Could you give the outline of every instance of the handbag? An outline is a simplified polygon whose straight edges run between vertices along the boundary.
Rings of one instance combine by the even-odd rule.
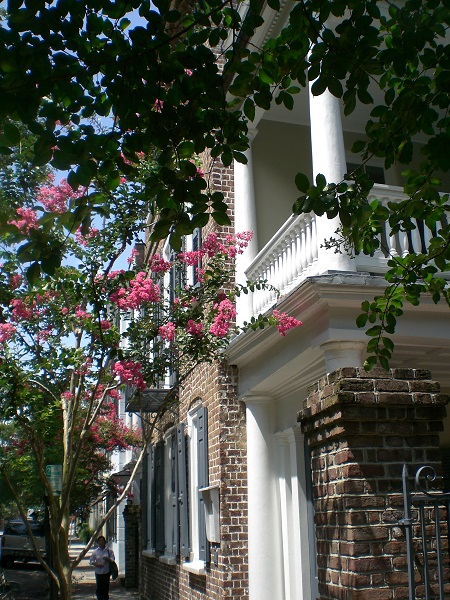
[[[117,565],[115,561],[110,561],[109,566],[109,572],[112,580],[116,580],[118,577],[118,569]],[[109,554],[109,549],[108,551],[108,556]]]

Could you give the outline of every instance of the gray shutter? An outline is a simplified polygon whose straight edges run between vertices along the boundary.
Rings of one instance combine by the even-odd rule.
[[[145,549],[149,540],[149,518],[150,508],[148,498],[148,483],[149,461],[149,454],[150,453],[146,452],[143,459],[142,468],[141,491],[142,522],[142,547]]]
[[[177,435],[175,429],[171,436],[170,442],[171,444],[171,463],[170,467],[171,473],[171,498],[173,518],[172,522],[173,524],[173,529],[172,546],[171,550],[172,554],[177,555],[179,552],[179,545],[178,508],[178,487],[177,464]]]
[[[148,533],[148,547],[153,551],[155,547],[155,524],[156,520],[155,513],[155,503],[156,499],[155,488],[155,447],[152,443],[150,447],[149,456],[149,464],[148,468],[149,472],[148,484],[149,488],[149,494],[148,521],[147,529]]]
[[[164,552],[165,548],[164,531],[164,444],[160,441],[155,448],[155,548],[156,552]]]
[[[207,420],[207,411],[206,407],[201,407],[198,412],[198,488],[208,487],[208,443]],[[199,529],[199,559],[209,562],[209,545],[206,536],[206,528],[204,502],[201,494],[199,491],[199,513],[198,517]]]
[[[186,448],[185,427],[184,422],[177,425],[177,463],[178,485],[179,524],[179,552],[181,556],[188,557],[190,552],[189,543],[188,520],[188,501],[187,478]]]

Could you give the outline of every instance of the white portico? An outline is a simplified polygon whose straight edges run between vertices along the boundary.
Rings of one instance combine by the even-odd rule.
[[[276,108],[262,115],[255,127],[247,165],[235,164],[234,178],[236,231],[251,229],[256,234],[250,252],[238,256],[237,281],[265,279],[282,293],[280,298],[271,290],[256,291],[238,302],[238,322],[276,306],[304,322],[282,339],[275,330],[250,332],[237,338],[229,347],[229,360],[239,368],[239,393],[246,405],[247,416],[249,596],[250,600],[311,600],[317,597],[315,573],[315,541],[303,436],[297,424],[297,414],[310,386],[325,374],[342,367],[362,366],[368,337],[354,324],[362,302],[382,293],[386,283],[383,276],[389,256],[417,251],[431,233],[425,228],[419,229],[411,236],[382,234],[383,249],[372,256],[350,256],[321,248],[323,241],[332,237],[340,222],[309,214],[292,217],[292,206],[299,194],[294,185],[295,173],[304,172],[311,180],[321,172],[329,182],[338,182],[347,170],[347,163],[355,159],[349,151],[353,142],[363,136],[359,122],[342,118],[339,100],[326,92],[319,97],[302,96],[293,115]],[[445,388],[450,386],[446,365],[450,357],[450,336],[447,309],[425,299],[419,308],[408,307],[399,323],[395,338],[396,350],[392,365],[429,369]],[[401,180],[395,168],[384,172],[384,182],[375,186],[371,195],[384,203],[402,200]]]

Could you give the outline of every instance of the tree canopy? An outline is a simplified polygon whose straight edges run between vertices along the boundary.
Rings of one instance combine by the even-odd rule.
[[[260,48],[249,42],[256,28],[263,24],[260,0],[250,0],[246,11],[238,4],[216,0],[177,2],[172,0],[84,1],[9,0],[7,17],[0,29],[0,152],[7,156],[23,138],[23,126],[34,135],[33,164],[68,171],[67,180],[74,190],[82,189],[65,214],[45,213],[39,218],[40,227],[29,231],[18,253],[20,261],[32,264],[28,276],[54,272],[65,234],[82,226],[87,229],[93,216],[104,214],[122,176],[131,177],[141,155],[154,157],[154,168],[147,174],[138,203],[144,200],[151,212],[151,239],[156,240],[170,236],[173,248],[180,249],[182,236],[213,218],[221,225],[230,222],[222,192],[213,189],[208,172],[197,178],[195,160],[202,155],[229,165],[234,160],[245,162],[249,126],[258,107],[266,111],[274,102],[292,109],[296,97],[313,80],[312,93],[318,95],[327,91],[342,99],[347,116],[360,104],[371,106],[373,85],[383,92],[383,102],[372,109],[363,140],[353,146],[362,164],[374,156],[383,159],[387,168],[395,162],[404,166],[405,201],[385,207],[367,200],[373,182],[359,169],[340,182],[326,182],[323,176],[313,183],[299,173],[296,180],[301,195],[292,210],[340,217],[343,226],[331,244],[343,244],[355,252],[373,253],[380,243],[378,234],[386,221],[392,233],[413,230],[418,219],[435,234],[420,253],[392,259],[387,276],[388,284],[384,297],[364,306],[359,325],[372,324],[370,348],[385,366],[393,348],[388,338],[380,345],[385,333],[392,333],[405,300],[416,304],[424,291],[448,302],[447,280],[440,275],[449,269],[448,195],[439,193],[440,176],[450,169],[447,147],[450,136],[448,112],[449,50],[445,39],[450,19],[449,0],[382,2],[374,0],[305,0],[293,2],[286,27]],[[421,166],[412,169],[413,141],[418,134],[423,138]],[[1,208],[0,225],[2,232],[9,233],[13,205]],[[131,217],[137,208],[131,199],[126,208]],[[269,0],[272,10],[280,10],[279,0]],[[91,120],[102,120],[101,131]]]

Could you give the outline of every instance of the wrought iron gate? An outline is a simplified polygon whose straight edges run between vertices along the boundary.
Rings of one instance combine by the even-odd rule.
[[[415,600],[419,598],[426,600],[443,600],[450,597],[448,590],[450,581],[448,574],[450,538],[450,493],[430,489],[437,479],[435,470],[430,466],[421,466],[414,475],[414,488],[410,484],[410,477],[405,464],[402,473],[403,487],[404,517],[399,523],[404,526],[407,546],[408,590],[409,594],[409,600]],[[419,573],[418,581],[416,581],[416,574]]]

